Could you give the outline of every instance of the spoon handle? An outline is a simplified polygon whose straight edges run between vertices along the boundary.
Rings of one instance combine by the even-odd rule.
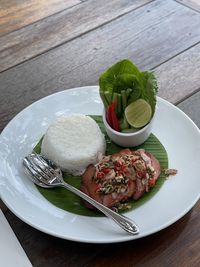
[[[74,187],[69,184],[68,184],[63,181],[59,184],[63,187],[74,193],[91,204],[99,210],[105,215],[113,220],[123,229],[129,233],[134,234],[139,234],[139,229],[135,222],[124,216],[117,213],[98,202],[93,199],[86,194]]]

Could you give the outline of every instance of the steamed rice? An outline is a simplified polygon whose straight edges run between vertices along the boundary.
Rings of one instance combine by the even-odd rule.
[[[94,164],[97,163],[99,153],[104,154],[106,146],[105,139],[98,125],[91,117],[80,114],[71,114],[73,115],[62,116],[58,118],[55,122],[50,125],[43,139],[41,147],[41,151],[42,155],[56,163],[61,169],[61,170],[73,175],[81,175],[90,163]]]

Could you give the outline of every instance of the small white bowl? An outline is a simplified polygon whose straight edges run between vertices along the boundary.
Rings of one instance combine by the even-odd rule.
[[[148,138],[151,133],[153,123],[155,115],[154,113],[154,116],[148,124],[144,127],[132,133],[124,133],[116,131],[110,127],[111,126],[107,123],[105,115],[105,109],[103,112],[102,118],[103,116],[103,121],[105,128],[107,134],[112,141],[118,145],[124,147],[132,147],[137,146],[145,142]]]

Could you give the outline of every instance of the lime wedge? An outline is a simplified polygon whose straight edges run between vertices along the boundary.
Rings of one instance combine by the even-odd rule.
[[[125,116],[128,123],[135,128],[140,128],[146,125],[151,119],[152,115],[152,111],[151,107],[148,102],[143,99],[139,99],[129,104],[125,109]]]

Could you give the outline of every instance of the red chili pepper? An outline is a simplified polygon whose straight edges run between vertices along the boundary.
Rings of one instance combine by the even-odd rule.
[[[117,104],[116,101],[113,101],[108,108],[107,116],[109,121],[110,121],[110,125],[114,130],[119,131],[120,131],[120,127],[119,123],[115,110]]]
[[[155,185],[156,181],[156,179],[152,178],[150,179],[149,180],[149,186],[152,187]]]
[[[101,171],[105,174],[109,173],[110,171],[110,169],[108,168],[103,168]]]
[[[109,105],[106,112],[106,119],[108,123],[111,127],[112,128],[113,128],[111,114],[111,105]]]
[[[114,166],[114,170],[118,172],[118,174],[123,174],[126,168],[126,164],[125,166],[122,162],[117,161],[119,162],[116,162]]]
[[[114,130],[119,131],[120,131],[119,120],[118,122],[117,116],[115,110],[117,103],[115,102],[114,101],[111,105],[111,115],[113,127]]]
[[[100,179],[104,177],[105,175],[105,173],[101,172],[97,172],[97,178]]]
[[[117,161],[117,163],[116,161],[114,167],[115,171],[117,171],[121,170],[122,167],[122,163]]]
[[[138,171],[137,174],[137,176],[141,177],[139,178],[144,178],[146,174],[144,171]]]

